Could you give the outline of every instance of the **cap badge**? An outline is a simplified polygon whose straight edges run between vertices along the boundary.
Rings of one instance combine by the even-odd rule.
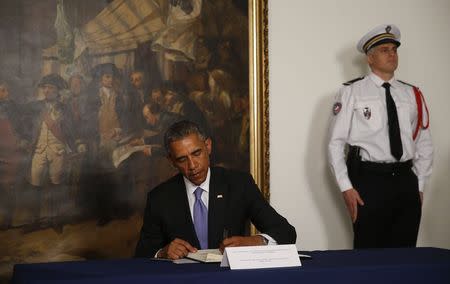
[[[386,33],[390,33],[391,29],[392,29],[390,25],[388,25],[388,27],[387,25],[385,29]]]
[[[371,117],[371,109],[369,107],[365,107],[363,110],[363,114],[366,119],[369,120]]]
[[[336,102],[333,106],[333,114],[336,115],[339,113],[342,107],[342,104],[340,102]]]

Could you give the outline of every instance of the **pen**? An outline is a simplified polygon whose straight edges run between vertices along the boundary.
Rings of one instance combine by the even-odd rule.
[[[225,228],[224,227],[223,234],[223,239],[229,238],[231,235],[231,231],[229,229]]]

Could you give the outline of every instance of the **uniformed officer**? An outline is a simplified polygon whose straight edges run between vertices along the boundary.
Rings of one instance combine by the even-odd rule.
[[[415,247],[421,215],[421,206],[425,181],[431,175],[433,150],[428,124],[429,120],[428,111],[420,91],[414,86],[397,80],[393,75],[398,65],[397,49],[400,45],[400,30],[394,25],[381,25],[372,30],[361,38],[357,45],[357,49],[366,55],[371,72],[366,76],[349,81],[340,89],[333,106],[328,151],[329,161],[353,223],[355,248],[391,247]],[[347,161],[345,151],[348,150]]]

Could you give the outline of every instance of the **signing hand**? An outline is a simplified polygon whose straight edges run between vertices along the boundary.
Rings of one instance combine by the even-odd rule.
[[[172,259],[172,260],[184,258],[188,253],[197,251],[197,249],[189,244],[189,243],[181,239],[176,238],[178,239],[175,239],[170,243],[158,252],[157,258],[165,258]]]
[[[365,204],[364,203],[359,194],[354,188],[352,188],[343,192],[343,196],[348,210],[353,223],[356,221],[357,217],[357,211],[358,205],[362,206]]]
[[[245,237],[239,236],[235,236],[228,238],[224,239],[220,245],[220,251],[223,253],[225,247],[229,247],[248,246],[252,246],[265,245],[265,243],[263,237],[259,235],[254,235],[256,236],[249,236]]]

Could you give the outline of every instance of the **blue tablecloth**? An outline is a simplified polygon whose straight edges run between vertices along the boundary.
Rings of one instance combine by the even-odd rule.
[[[336,251],[321,251],[303,252],[312,255],[312,259],[302,259],[302,267],[252,270],[231,270],[219,267],[219,264],[176,264],[166,261],[157,261],[145,259],[95,260],[89,261],[31,264],[17,264],[14,268],[12,283],[181,283],[269,283],[273,284],[288,283],[365,283],[450,283],[450,250],[431,248],[413,248],[407,249],[340,250]]]

